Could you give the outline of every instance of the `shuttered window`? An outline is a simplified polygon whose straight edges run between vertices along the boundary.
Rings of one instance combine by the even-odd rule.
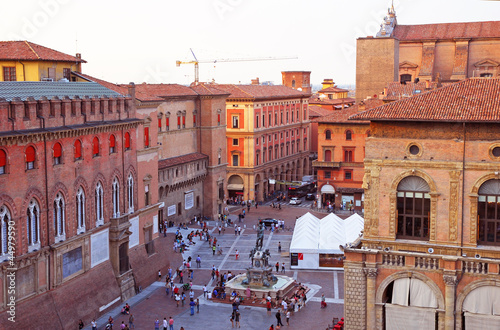
[[[115,147],[116,145],[116,139],[114,135],[111,135],[109,141],[110,154],[113,153],[115,153],[116,149]]]
[[[129,134],[128,131],[125,135],[125,148],[126,150],[130,150],[131,146],[130,132]]]
[[[34,164],[36,159],[36,155],[34,147],[30,146],[26,149],[26,169],[29,170],[34,168]]]
[[[54,164],[61,164],[62,156],[62,147],[60,143],[56,143],[53,148],[53,152]]]
[[[6,168],[6,153],[2,150],[0,150],[0,174],[5,174]]]
[[[76,140],[74,146],[74,154],[75,160],[83,159],[82,158],[82,145],[80,140]]]
[[[149,146],[149,127],[145,127],[144,130],[144,145],[147,149]]]
[[[166,130],[169,131],[169,117],[167,117],[166,120]]]
[[[94,137],[93,142],[93,155],[94,157],[99,156],[99,141],[97,137]]]

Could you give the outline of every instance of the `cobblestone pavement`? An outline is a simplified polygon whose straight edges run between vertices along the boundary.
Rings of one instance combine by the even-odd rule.
[[[195,298],[200,299],[200,312],[190,316],[189,301],[183,306],[176,307],[175,300],[165,294],[165,281],[155,283],[136,296],[127,301],[131,306],[131,311],[134,316],[136,329],[154,329],[154,321],[158,318],[161,324],[164,318],[173,317],[175,330],[182,326],[185,330],[202,328],[206,330],[231,328],[230,316],[232,309],[231,305],[216,303],[204,298],[202,288],[205,284],[210,291],[214,285],[211,279],[211,269],[213,265],[222,273],[230,271],[234,274],[245,273],[250,264],[249,252],[255,246],[256,234],[254,227],[260,218],[271,217],[285,220],[285,225],[293,227],[296,218],[305,213],[304,208],[284,207],[280,211],[267,206],[259,206],[256,210],[253,206],[247,213],[243,222],[236,224],[242,227],[241,235],[235,235],[234,228],[227,227],[224,233],[219,234],[214,222],[209,222],[209,227],[223,250],[223,255],[213,254],[207,242],[196,239],[196,244],[183,253],[182,258],[192,257],[193,283]],[[278,253],[278,242],[281,242],[282,252],[288,252],[293,232],[272,232],[266,230],[264,238],[264,247],[271,251],[270,263],[285,263],[286,267],[285,275],[292,277],[311,288],[306,306],[291,317],[289,329],[298,329],[325,330],[334,317],[343,317],[343,287],[344,275],[343,270],[323,270],[319,271],[303,270],[290,270],[290,257]],[[275,309],[269,317],[263,305],[258,303],[254,306],[241,306],[241,329],[268,329],[272,323],[276,326]],[[123,320],[128,325],[128,316],[119,314],[121,305],[98,319],[99,329],[104,329],[109,314],[115,318],[114,328],[118,329]],[[325,310],[320,308],[320,297],[324,292],[328,306]],[[232,218],[240,212],[241,208],[231,207]],[[180,232],[185,236],[191,231],[201,228],[197,226]],[[201,258],[201,267],[198,269],[195,261],[198,254]],[[178,228],[169,228],[168,235],[173,235]],[[173,282],[178,286],[180,280],[176,278]],[[238,249],[239,259],[234,255]],[[187,282],[186,274],[183,282]]]

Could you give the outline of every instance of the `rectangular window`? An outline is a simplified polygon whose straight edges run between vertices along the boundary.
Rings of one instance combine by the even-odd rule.
[[[233,116],[232,119],[232,128],[239,128],[239,117],[237,116]]]
[[[158,131],[161,132],[162,130],[162,126],[161,119],[159,116],[158,121]]]
[[[146,185],[145,188],[145,206],[150,205],[150,192],[149,185]]]
[[[325,179],[330,179],[331,177],[331,171],[327,171],[323,172],[325,173]]]
[[[347,181],[352,181],[352,170],[345,170],[344,173],[344,180]]]
[[[238,146],[239,144],[239,140],[237,139],[233,139],[233,143],[232,141],[233,145],[234,146]]]
[[[238,157],[239,159],[238,155],[233,155],[233,162],[232,166],[239,166],[238,161],[239,160]]]
[[[144,130],[144,144],[145,148],[149,148],[149,127],[145,127]]]
[[[265,116],[263,113],[262,118],[262,127],[265,127]]]
[[[221,123],[221,116],[219,113],[217,116],[217,123],[219,127]]]
[[[259,115],[256,115],[256,128],[259,128],[259,119],[260,121]]]
[[[182,117],[182,128],[185,128],[186,121],[186,117],[184,114]]]
[[[166,131],[169,131],[169,117],[166,117]]]
[[[14,67],[4,67],[3,70],[3,75],[4,81],[17,81],[16,74],[16,68]]]
[[[196,127],[196,116],[197,115],[193,114],[193,127]]]
[[[260,140],[257,136],[256,141],[256,145],[259,145],[259,140]]]
[[[67,79],[68,79],[68,81],[70,80],[71,70],[70,68],[63,68],[63,77]]]
[[[256,155],[256,165],[259,165],[260,161],[260,155],[258,152]]]
[[[268,118],[269,116],[268,121],[268,127],[272,126],[272,113],[269,113]]]
[[[177,118],[177,128],[180,129],[181,127],[181,119],[179,115]]]

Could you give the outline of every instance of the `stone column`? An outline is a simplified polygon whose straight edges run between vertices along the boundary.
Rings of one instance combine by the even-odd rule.
[[[455,293],[457,282],[457,276],[453,275],[445,274],[444,273],[443,278],[445,285],[445,330],[455,330],[455,319],[454,315],[455,307]]]
[[[376,292],[375,284],[378,270],[375,268],[364,268],[364,272],[366,276],[366,321],[367,319],[366,325],[366,329],[376,329],[376,317],[375,300]]]

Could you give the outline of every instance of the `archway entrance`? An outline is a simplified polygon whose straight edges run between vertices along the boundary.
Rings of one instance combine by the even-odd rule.
[[[228,191],[229,198],[235,200],[233,201],[241,202],[243,198],[244,188],[244,183],[243,178],[242,178],[238,175],[233,175],[229,178],[227,187]]]

